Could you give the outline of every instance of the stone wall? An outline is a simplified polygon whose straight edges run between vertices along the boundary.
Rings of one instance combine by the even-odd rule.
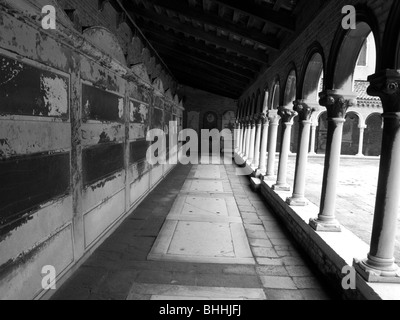
[[[175,85],[167,71],[158,68],[161,76],[155,79],[155,73],[149,74],[146,65],[150,64],[149,51],[144,49],[131,55],[143,58],[135,64],[126,63],[124,53],[132,43],[129,32],[113,32],[108,29],[115,16],[111,7],[104,8],[102,15],[110,17],[110,23],[99,14],[97,20],[89,21],[95,17],[81,16],[80,21],[92,25],[80,33],[54,0],[58,15],[57,30],[43,30],[40,21],[42,1],[0,1],[0,175],[1,179],[0,222],[0,299],[24,299],[41,298],[46,293],[42,286],[42,271],[44,266],[53,266],[57,272],[58,287],[68,276],[129,214],[140,202],[175,166],[169,164],[152,166],[146,161],[147,142],[146,135],[149,129],[157,128],[164,129],[170,119],[182,123],[183,104],[173,90]],[[79,16],[90,11],[93,16],[96,11],[88,5],[98,1],[73,2]],[[125,47],[119,44],[127,39]]]

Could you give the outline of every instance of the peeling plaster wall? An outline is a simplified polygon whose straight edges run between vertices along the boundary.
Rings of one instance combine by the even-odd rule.
[[[167,120],[176,119],[182,125],[183,107],[171,95],[158,85],[153,87],[148,77],[144,81],[118,60],[121,56],[119,50],[115,50],[117,57],[108,56],[85,37],[77,35],[65,25],[60,25],[60,30],[49,32],[42,30],[38,21],[15,10],[9,10],[10,3],[0,2],[0,252],[0,299],[30,299],[43,297],[41,270],[44,266],[51,265],[55,267],[59,281],[64,281],[70,270],[79,262],[86,258],[155,186],[172,169],[173,165],[150,166],[146,160],[146,152],[149,145],[145,138],[148,130],[152,128],[163,128]],[[147,74],[145,66],[140,75]],[[96,41],[100,41],[99,34],[95,34]]]

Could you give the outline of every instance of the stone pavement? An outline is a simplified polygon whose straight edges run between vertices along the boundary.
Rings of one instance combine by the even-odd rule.
[[[58,300],[79,299],[158,300],[200,300],[204,299],[219,300],[229,299],[274,300],[317,300],[337,298],[327,288],[322,279],[276,219],[261,197],[251,191],[248,177],[235,176],[235,165],[219,166],[220,180],[208,175],[213,167],[179,165],[142,203],[111,237],[104,242],[95,252],[58,291],[52,298]],[[217,235],[204,232],[201,236],[188,232],[184,232],[184,228],[200,222],[213,226],[219,222],[223,228],[227,225],[236,230],[243,229],[245,233],[236,237],[234,233],[227,233],[220,245],[207,240]],[[234,199],[234,203],[225,202],[231,209],[224,211],[223,205],[217,212],[198,204],[199,197],[207,197],[211,203],[217,199]],[[161,255],[154,255],[164,242],[165,227],[171,221],[182,225],[170,234],[170,241]],[[192,202],[180,199],[186,195],[193,197]],[[230,247],[226,237],[232,237]],[[197,246],[192,244],[198,241],[203,245]],[[187,201],[180,207],[179,201]],[[237,210],[238,215],[229,213]],[[242,257],[236,252],[244,252]],[[208,185],[208,190],[201,189]],[[221,182],[217,187],[215,181]]]

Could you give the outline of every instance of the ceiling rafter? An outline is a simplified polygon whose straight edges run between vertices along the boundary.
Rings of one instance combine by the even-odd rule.
[[[212,1],[239,11],[246,15],[251,17],[256,18],[262,21],[289,32],[294,32],[296,24],[295,19],[292,15],[284,12],[277,12],[268,8],[266,5],[258,5],[255,3],[249,1],[237,0],[212,0]]]
[[[182,46],[178,46],[169,44],[166,42],[164,43],[160,43],[154,44],[155,49],[161,53],[161,55],[165,54],[172,53],[182,58],[196,61],[200,63],[206,64],[210,67],[214,69],[224,71],[239,76],[244,77],[248,79],[253,79],[256,73],[245,70],[239,70],[232,65],[225,63],[203,54],[199,53],[194,53]]]
[[[222,47],[227,50],[249,58],[265,65],[268,63],[268,55],[259,50],[255,50],[249,47],[243,47],[240,43],[232,42],[225,38],[219,37],[215,34],[208,32],[204,31],[204,29],[196,28],[191,25],[187,24],[183,24],[179,22],[174,19],[170,19],[156,13],[149,10],[138,9],[131,11],[131,15],[142,17],[157,24],[173,29],[177,31],[185,34],[190,35],[216,45]]]
[[[225,62],[234,64],[242,68],[250,70],[254,72],[259,72],[261,69],[261,64],[244,59],[231,54],[223,53],[216,49],[212,48],[208,45],[203,44],[200,42],[192,41],[187,38],[183,36],[173,35],[165,30],[161,27],[156,27],[147,23],[146,24],[140,23],[137,19],[137,22],[141,29],[145,33],[146,37],[156,43],[159,42],[163,43],[168,40],[171,43],[178,43],[188,48],[194,49],[197,51],[202,52]]]
[[[204,24],[207,24],[219,29],[229,32],[247,40],[249,40],[271,49],[275,51],[279,50],[280,46],[278,38],[272,35],[268,35],[261,32],[254,28],[248,29],[239,27],[236,23],[229,21],[220,16],[214,14],[210,12],[205,13],[200,9],[191,7],[185,2],[180,2],[160,0],[147,0],[154,5],[174,12],[177,14],[182,15],[190,19],[198,21]],[[221,8],[226,8],[225,6],[221,6]]]

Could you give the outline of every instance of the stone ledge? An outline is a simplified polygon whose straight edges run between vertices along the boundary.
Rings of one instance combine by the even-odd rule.
[[[272,190],[272,187],[275,182],[265,178],[261,182],[259,190],[266,199],[269,204],[291,232],[297,242],[309,256],[316,266],[336,291],[341,294],[344,298],[351,299],[384,300],[400,300],[400,284],[390,283],[370,283],[364,280],[358,273],[356,279],[356,290],[344,290],[340,284],[345,275],[342,272],[344,266],[353,266],[354,259],[365,259],[369,251],[369,245],[364,242],[349,230],[342,226],[342,232],[338,233],[324,232],[320,232],[313,230],[309,224],[310,219],[316,219],[320,208],[310,202],[309,205],[301,207],[291,207],[286,202],[287,198],[292,196],[292,192],[276,191]],[[234,158],[241,159],[236,153]]]
[[[291,231],[293,236],[307,253],[323,275],[325,275],[334,288],[344,297],[348,299],[389,300],[400,300],[400,284],[376,283],[368,283],[357,273],[356,290],[344,290],[341,286],[341,281],[345,275],[342,272],[344,266],[353,266],[353,259],[365,259],[369,251],[369,246],[350,231],[342,226],[342,232],[338,233],[324,232],[318,232],[312,229],[309,224],[309,220],[317,217],[320,209],[312,203],[304,207],[290,207],[286,202],[287,197],[290,197],[291,192],[276,192],[272,189],[273,181],[263,181],[260,188],[261,192],[273,206],[276,212],[284,222],[287,228]]]

